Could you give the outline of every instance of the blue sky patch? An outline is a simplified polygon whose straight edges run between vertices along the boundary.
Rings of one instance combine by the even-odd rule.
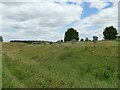
[[[83,11],[81,16],[79,17],[82,19],[83,19],[97,13],[98,11],[99,10],[95,8],[91,8],[90,5],[90,3],[88,2],[83,2],[82,7],[83,7]]]
[[[109,8],[113,6],[113,3],[111,2],[106,2],[109,4],[107,6],[102,9],[106,9]]]
[[[101,28],[101,26],[97,25],[93,26],[87,27],[87,30],[95,30]]]
[[[64,33],[68,28],[74,27],[74,25],[79,21],[75,20],[77,21],[74,21],[64,26],[60,29],[60,33]]]

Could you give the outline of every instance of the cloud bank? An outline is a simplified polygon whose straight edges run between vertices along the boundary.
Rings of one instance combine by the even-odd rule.
[[[96,34],[98,37],[99,35],[99,39],[102,39],[102,33],[103,29],[107,26],[114,25],[112,26],[119,27],[117,26],[118,22],[118,11],[117,2],[112,2],[113,4],[114,5],[108,8],[104,8],[110,3],[106,2],[111,0],[108,0],[104,1],[98,0],[95,2],[94,2],[91,0],[89,0],[89,8],[95,8],[99,11],[97,13],[89,16],[85,18],[80,18],[84,11],[83,4],[85,1],[86,0],[82,0],[78,2],[78,0],[69,0],[69,4],[68,1],[68,0],[36,0],[28,2],[28,0],[23,0],[20,2],[17,1],[19,0],[12,0],[11,2],[7,0],[4,0],[0,5],[1,8],[2,6],[2,12],[1,10],[0,14],[2,21],[1,23],[0,21],[0,27],[2,30],[2,32],[0,32],[6,41],[8,41],[12,39],[18,39],[37,40],[45,40],[56,41],[60,39],[63,39],[66,28],[65,27],[73,27],[78,30],[80,34],[80,38],[83,38],[88,37],[92,39],[92,36]],[[70,22],[71,23],[73,24],[69,26]],[[100,27],[98,28],[97,28],[94,30],[95,27]],[[94,29],[92,30],[88,29],[90,28]]]

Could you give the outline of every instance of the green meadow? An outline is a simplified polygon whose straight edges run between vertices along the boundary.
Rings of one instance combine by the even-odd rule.
[[[5,88],[117,88],[118,86],[118,41],[100,41],[96,44],[93,43],[88,41],[89,42],[77,42],[76,44],[64,43],[58,44],[56,43],[51,45],[35,44],[15,43],[3,43],[2,46],[2,87]]]

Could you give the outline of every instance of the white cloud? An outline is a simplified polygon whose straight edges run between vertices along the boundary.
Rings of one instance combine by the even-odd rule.
[[[100,0],[96,2],[91,2],[90,7],[100,9],[102,9],[108,5],[108,3]]]
[[[89,36],[91,40],[93,38],[91,37],[95,35],[99,36],[99,39],[102,39],[103,37],[102,33],[104,28],[108,26],[113,26],[117,28],[118,28],[118,12],[117,3],[118,2],[114,3],[113,7],[108,8],[106,9],[100,10],[98,14],[92,15],[91,16],[86,18],[82,20],[80,20],[80,22],[74,27],[79,30],[80,33],[84,35],[84,38],[88,36]],[[97,26],[95,25],[100,26],[100,28],[95,30],[88,30],[88,27]],[[94,3],[96,3],[95,1]]]
[[[26,39],[32,39],[35,37],[38,39],[52,40],[56,40],[62,38],[62,36],[59,32],[60,28],[61,27],[75,20],[79,20],[79,16],[81,15],[82,11],[82,7],[76,5],[72,5],[60,4],[50,2],[48,3],[18,3],[14,5],[13,3],[3,3],[3,21],[4,19],[3,26],[3,36],[7,39],[11,39],[16,37],[16,38],[20,37]],[[14,32],[14,35],[13,32],[11,32],[7,33],[6,28],[7,27],[9,27],[17,31]]]
[[[2,4],[3,12],[3,38],[4,36],[6,40],[11,39],[28,39],[51,40],[55,41],[63,38],[63,36],[60,32],[61,28],[62,27],[74,21],[78,21],[78,23],[73,27],[76,29],[80,32],[80,36],[83,36],[80,38],[90,37],[88,38],[92,39],[92,36],[95,35],[99,36],[99,40],[103,38],[102,33],[104,28],[107,26],[114,25],[112,26],[119,27],[117,26],[118,22],[118,17],[117,2],[114,2],[112,7],[106,9],[102,9],[107,5],[107,3],[100,0],[95,1],[89,0],[91,2],[90,7],[93,7],[99,9],[99,13],[90,16],[84,19],[81,19],[79,18],[82,13],[83,9],[79,4],[82,4],[83,1],[86,1],[84,0],[40,0],[31,0],[30,2],[27,0],[22,0],[18,2],[18,1],[12,0],[11,3],[6,0],[5,3]],[[93,30],[88,30],[88,27],[91,27],[96,25],[99,25],[100,27],[99,29]],[[75,2],[78,4],[76,5],[67,5],[66,3],[62,3],[65,2],[69,1]],[[14,33],[10,28],[11,32],[10,30],[9,32],[5,29],[9,27],[13,29]],[[59,4],[55,3],[52,2],[56,1],[60,2]],[[103,1],[107,1],[109,0],[105,0]]]
[[[120,0],[2,0],[2,2],[56,2],[54,1],[59,2],[74,2],[78,3],[85,2],[97,2],[101,1],[108,2],[118,2]]]

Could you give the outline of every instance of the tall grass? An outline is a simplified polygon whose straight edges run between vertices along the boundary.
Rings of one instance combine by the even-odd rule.
[[[116,41],[101,41],[96,44],[96,46],[94,46],[92,42],[81,42],[73,45],[68,43],[61,44],[43,45],[39,44],[37,45],[18,43],[3,43],[3,86],[4,88],[13,87],[18,87],[37,88],[44,87],[44,88],[48,87],[57,88],[74,87],[79,88],[113,88],[117,87],[118,83],[118,54],[117,49],[118,51],[118,45]]]

